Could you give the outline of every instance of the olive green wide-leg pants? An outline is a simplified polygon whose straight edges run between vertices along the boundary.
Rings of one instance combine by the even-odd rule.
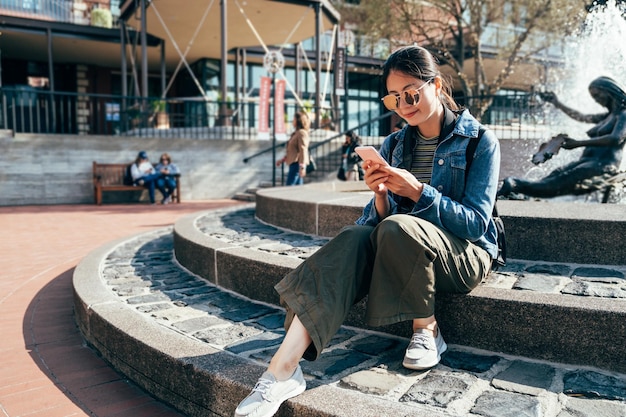
[[[335,237],[289,274],[275,286],[287,311],[285,326],[288,330],[295,313],[310,334],[313,342],[303,356],[308,360],[315,360],[343,323],[352,305],[368,295],[365,322],[371,326],[380,326],[402,321],[428,317],[434,314],[436,291],[466,293],[477,286],[490,270],[492,260],[486,251],[475,245],[414,216],[400,214],[387,217],[375,227],[367,226],[347,226]]]

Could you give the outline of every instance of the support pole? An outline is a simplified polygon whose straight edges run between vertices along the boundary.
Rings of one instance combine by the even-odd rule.
[[[221,54],[220,77],[220,96],[221,96],[218,113],[218,123],[221,127],[227,125],[228,118],[227,111],[227,66],[228,62],[227,47],[227,0],[220,0],[221,16]]]
[[[349,92],[349,81],[348,58],[347,50],[346,49],[344,58],[345,60],[344,80],[345,88],[344,86],[345,91],[345,95],[343,97],[344,102],[343,105],[343,117],[344,125],[342,130],[348,129],[349,121],[349,101],[350,97]]]
[[[53,54],[53,50],[52,33],[51,29],[47,29],[47,48],[48,56],[49,88],[51,92],[55,91],[54,68]]]
[[[340,132],[342,131],[341,126],[341,116],[340,97],[337,93],[337,89],[333,87],[332,92],[333,99],[332,101],[334,105],[333,107],[334,113],[332,119]],[[338,57],[339,53],[339,38],[340,34],[339,27],[335,26],[336,30],[336,35],[334,38],[334,57],[333,61],[335,70],[334,75],[335,82],[333,82],[333,85],[337,85],[336,81],[338,76],[337,69]],[[345,78],[345,72],[341,75]],[[344,69],[345,67],[345,61],[344,62]]]
[[[141,112],[142,116],[141,121],[143,127],[148,127],[149,112],[147,99],[148,95],[148,69],[147,46],[147,18],[146,14],[147,10],[147,0],[141,0],[141,31],[140,35],[141,49],[141,80],[142,89],[141,94],[142,98],[141,103]]]
[[[53,51],[52,32],[50,28],[47,29],[48,58],[49,80],[50,97],[51,119],[49,122],[48,126],[50,126],[50,133],[56,133],[56,116],[55,93],[54,64],[53,55]]]
[[[272,163],[273,167],[272,176],[272,186],[275,187],[276,185],[276,162],[275,164],[276,158],[276,121],[274,120],[272,124],[272,161],[275,163]],[[275,85],[276,73],[274,70],[272,73],[272,86],[271,90],[273,94],[273,98],[272,103],[273,103],[272,110],[269,114],[275,114],[276,98]],[[281,169],[284,169],[283,165],[281,163]],[[270,120],[272,119],[270,116]]]
[[[252,85],[252,82],[247,82],[250,76],[251,70],[248,69],[247,62],[247,51],[244,47],[242,50],[242,73],[241,88],[243,98],[247,98],[247,85]],[[254,126],[254,118],[249,116],[252,114],[252,111],[246,100],[245,106],[246,105],[245,111],[249,112],[247,117],[250,127]],[[245,120],[243,114],[240,114],[238,119],[240,123]],[[243,105],[241,109],[243,111]]]
[[[126,25],[124,20],[120,20],[120,36],[121,58],[121,91],[120,116],[121,130],[123,131],[128,130],[127,98],[128,94],[128,82],[126,48]]]
[[[123,97],[128,96],[127,66],[126,47],[126,38],[125,34],[126,30],[126,25],[124,21],[120,20],[120,36],[121,58],[121,93]]]
[[[143,98],[148,98],[148,69],[147,46],[147,18],[146,13],[147,9],[146,0],[141,0],[141,32],[140,36],[141,40],[141,67],[142,85],[142,89],[141,93]]]
[[[241,48],[236,48],[235,55],[235,68],[234,87],[235,101],[238,102],[240,98],[240,87],[241,89],[240,83],[242,68],[241,70],[242,60],[242,52]]]
[[[321,11],[321,5],[319,2],[315,4],[315,44],[316,62],[315,99],[315,107],[316,111],[315,118],[315,127],[320,129],[321,121],[321,104],[320,100],[321,92],[320,82],[321,78]]]
[[[234,89],[234,95],[235,93],[234,101],[236,109],[236,115],[234,118],[235,125],[238,126],[239,124],[239,117],[241,109],[240,101],[241,99],[240,95],[241,87],[240,78],[241,80],[243,70],[242,65],[242,49],[237,47],[236,51],[235,66],[235,73],[234,82],[235,80]]]
[[[161,54],[160,58],[161,62],[161,98],[165,98],[167,92],[166,91],[166,62],[165,47],[166,49],[165,41],[163,38],[160,45],[161,47]]]
[[[300,84],[301,76],[301,72],[302,66],[300,52],[301,52],[300,43],[298,43],[295,48],[295,85],[294,87],[296,96],[301,96],[301,88]]]

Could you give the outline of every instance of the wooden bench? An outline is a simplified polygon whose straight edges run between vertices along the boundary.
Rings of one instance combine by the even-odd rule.
[[[140,186],[128,185],[123,183],[127,168],[131,163],[124,164],[122,163],[108,163],[104,164],[93,161],[93,166],[92,170],[94,190],[95,204],[102,205],[102,192],[129,191],[135,191],[144,188]],[[176,174],[176,188],[171,197],[173,202],[180,203],[180,175]]]

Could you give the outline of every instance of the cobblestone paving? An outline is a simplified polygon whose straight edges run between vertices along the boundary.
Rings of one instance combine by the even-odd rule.
[[[493,273],[482,285],[489,287],[566,294],[615,298],[626,298],[626,266],[597,266],[510,260],[505,267]],[[270,252],[274,254],[306,259],[330,239],[317,237],[286,231],[259,222],[254,216],[254,206],[242,209],[209,212],[197,220],[196,227],[208,236],[230,244],[240,245],[249,249]]]
[[[440,365],[428,372],[414,372],[403,368],[401,362],[408,340],[366,330],[343,327],[317,362],[301,362],[310,387],[330,383],[339,389],[356,390],[379,400],[401,403],[407,407],[407,415],[449,416],[518,417],[626,417],[626,375],[508,356],[455,345],[450,346]],[[104,262],[101,278],[129,307],[172,330],[257,362],[267,364],[282,339],[284,314],[281,309],[251,301],[211,285],[180,267],[173,258],[173,235],[170,227],[129,239],[111,252]],[[513,289],[611,297],[625,297],[624,267],[598,267],[512,262],[507,268],[483,284]],[[284,231],[254,220],[254,209],[211,211],[198,220],[197,227],[211,237],[257,250],[302,258],[309,256],[327,240]]]

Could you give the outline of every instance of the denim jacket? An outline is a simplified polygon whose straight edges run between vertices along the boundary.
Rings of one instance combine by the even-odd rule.
[[[480,124],[466,109],[456,116],[451,110],[445,109],[444,122],[440,139],[434,154],[431,183],[424,185],[422,194],[416,203],[389,192],[390,214],[404,213],[427,220],[433,224],[475,244],[487,251],[493,258],[497,257],[497,232],[491,216],[496,197],[500,164],[500,149],[498,140],[492,131],[485,130],[476,149],[470,171],[466,177],[466,151],[470,138],[478,136]],[[405,154],[405,140],[410,142],[413,128],[407,126],[400,131],[392,134],[385,139],[380,150],[381,155],[388,160],[392,142],[397,139],[391,160],[391,166],[410,169],[411,154]],[[362,215],[355,224],[376,226],[380,221],[372,199],[365,207]]]

